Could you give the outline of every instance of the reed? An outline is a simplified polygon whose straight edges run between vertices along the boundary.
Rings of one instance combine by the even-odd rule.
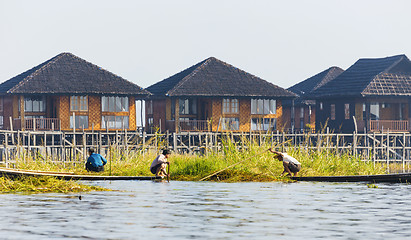
[[[21,177],[12,179],[4,177],[0,177],[0,193],[14,193],[18,192],[29,193],[51,193],[49,192],[58,193],[73,193],[95,191],[109,191],[111,190],[96,186],[91,186],[79,183],[75,181],[70,181],[60,180],[53,177]]]
[[[191,180],[195,181],[243,160],[248,159],[240,164],[233,166],[211,178],[208,180],[225,181],[287,181],[289,178],[279,177],[283,170],[282,163],[273,158],[273,153],[263,152],[272,147],[280,151],[283,147],[268,139],[262,141],[243,139],[237,142],[228,134],[223,137],[221,146],[219,151],[210,151],[203,155],[189,154],[172,154],[170,158],[171,166],[171,180]],[[331,176],[354,175],[381,174],[385,173],[386,168],[382,165],[370,162],[361,161],[361,156],[355,156],[347,152],[335,152],[321,148],[325,141],[317,143],[319,148],[289,147],[285,151],[302,163],[302,169],[298,176]],[[152,175],[149,170],[152,161],[164,146],[158,144],[158,151],[127,151],[114,145],[110,148],[108,159],[111,164],[107,164],[103,173],[91,173],[98,175],[123,175],[127,176],[138,175]],[[23,159],[16,159],[15,167],[22,169],[54,171],[65,172],[69,171],[78,174],[91,174],[84,171],[84,162],[72,161],[62,164],[57,164],[43,157],[29,156],[27,153]]]

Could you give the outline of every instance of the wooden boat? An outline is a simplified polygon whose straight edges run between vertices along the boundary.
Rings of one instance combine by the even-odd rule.
[[[391,174],[371,175],[362,175],[340,176],[323,176],[301,177],[291,177],[292,180],[301,181],[307,181],[330,182],[361,182],[384,183],[382,182],[391,183],[411,183],[411,173],[399,173],[395,174]]]
[[[34,177],[43,176],[48,176],[55,177],[59,179],[70,180],[87,180],[91,181],[106,180],[157,180],[163,179],[161,177],[151,176],[113,176],[91,175],[77,175],[73,173],[51,172],[44,171],[22,170],[4,168],[0,168],[0,175],[9,177],[30,176],[36,176]]]

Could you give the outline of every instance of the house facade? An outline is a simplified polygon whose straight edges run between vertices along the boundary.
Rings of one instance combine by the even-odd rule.
[[[163,132],[167,130],[175,132],[194,131],[236,131],[240,132],[257,131],[272,131],[278,129],[282,124],[282,100],[295,98],[295,94],[239,69],[215,58],[211,57],[201,62],[147,88],[149,92],[153,94],[146,103],[146,121],[153,131],[159,130]]]
[[[316,97],[316,128],[321,128],[327,126],[337,132],[351,132],[355,131],[364,132],[379,132],[383,131],[404,132],[410,131],[411,81],[411,61],[404,55],[399,55],[384,58],[364,59],[360,59],[348,69],[333,80],[312,92]]]
[[[70,53],[62,53],[43,63],[15,77],[0,84],[0,128],[5,129],[46,130],[58,129],[65,131],[70,131],[74,129],[95,130],[136,130],[136,99],[143,99],[150,95],[146,90],[112,73],[82,59]]]
[[[327,69],[287,89],[288,90],[298,95],[296,99],[292,100],[284,101],[283,108],[283,115],[285,128],[294,131],[315,131],[316,111],[316,102],[311,93],[328,82],[332,80],[341,74],[344,70],[338,67],[333,66]]]

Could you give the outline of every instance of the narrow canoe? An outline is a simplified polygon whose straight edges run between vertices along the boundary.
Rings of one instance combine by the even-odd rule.
[[[301,181],[307,181],[330,182],[365,182],[380,183],[384,182],[391,183],[411,183],[411,173],[399,173],[395,174],[391,174],[371,175],[363,175],[341,176],[323,176],[301,177],[291,177],[292,180]]]
[[[10,169],[0,168],[0,175],[9,177],[30,176],[36,176],[34,177],[43,176],[48,176],[55,177],[59,179],[70,180],[87,180],[91,181],[106,180],[157,180],[162,179],[161,177],[151,176],[113,176],[91,175],[78,175],[71,173],[48,172],[42,171],[22,170]]]

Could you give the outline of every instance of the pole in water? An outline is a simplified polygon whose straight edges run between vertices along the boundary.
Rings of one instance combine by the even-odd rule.
[[[168,163],[167,172],[167,180],[169,183],[170,169],[170,163]]]

